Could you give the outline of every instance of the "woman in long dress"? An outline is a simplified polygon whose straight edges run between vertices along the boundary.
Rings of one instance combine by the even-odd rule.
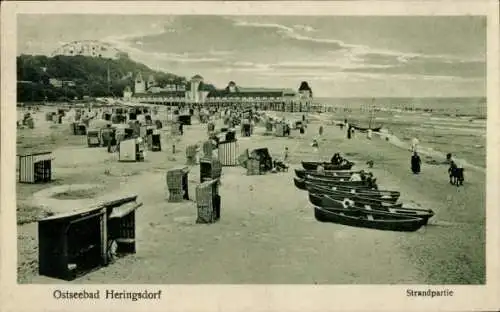
[[[414,174],[419,174],[421,170],[421,160],[417,152],[414,152],[411,158],[411,169]]]

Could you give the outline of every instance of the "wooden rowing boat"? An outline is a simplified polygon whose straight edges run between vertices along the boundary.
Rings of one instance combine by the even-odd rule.
[[[342,201],[347,200],[355,202],[357,204],[364,205],[377,206],[398,207],[396,206],[402,207],[402,204],[400,203],[391,202],[374,199],[367,197],[362,197],[350,194],[344,194],[316,193],[309,191],[309,198],[312,204],[324,207],[324,205],[320,203],[325,203],[325,206],[328,202],[326,201],[327,197],[329,199],[339,200]]]
[[[302,161],[302,165],[305,170],[317,170],[317,168],[320,164],[324,169],[325,170],[349,170],[354,166],[354,162],[348,162],[345,164],[339,165],[335,165],[331,163],[325,162],[312,162]]]
[[[377,186],[375,182],[368,183],[370,182],[367,181],[350,181],[349,178],[340,178],[336,179],[330,178],[323,178],[313,177],[309,175],[307,175],[305,180],[316,184],[330,186],[346,186],[354,188],[371,189],[377,189]]]
[[[298,189],[303,190],[307,190],[306,185],[306,183],[304,179],[300,179],[300,178],[295,177],[293,178],[294,180],[294,184]]]
[[[367,213],[359,210],[345,209],[340,209],[330,210],[315,206],[314,209],[314,214],[317,221],[324,222],[328,222],[357,227],[391,231],[414,232],[421,228],[425,223],[425,219],[400,214],[390,215],[383,215],[376,213]]]
[[[331,194],[332,192],[336,192],[349,193],[349,194],[372,198],[395,203],[399,199],[400,195],[400,191],[384,190],[376,190],[358,189],[349,187],[337,186],[327,186],[313,183],[309,181],[303,180],[305,189],[306,189],[313,193],[327,194]],[[302,187],[301,179],[299,179],[298,184]]]
[[[310,202],[314,201],[316,203],[320,202],[320,204],[316,205],[328,210],[335,209],[349,209],[358,210],[367,213],[375,213],[390,216],[400,214],[424,219],[426,225],[430,217],[434,216],[434,211],[427,209],[423,209],[403,207],[403,204],[383,205],[373,205],[365,204],[359,201],[353,201],[349,199],[337,200],[325,195],[319,197],[314,194],[310,194]]]
[[[358,171],[344,170],[346,171],[338,170],[325,170],[324,172],[320,173],[316,171],[301,169],[295,169],[295,174],[298,178],[305,179],[306,175],[317,176],[322,177],[320,176],[335,177],[350,177],[354,174],[360,174],[361,172],[362,171]]]

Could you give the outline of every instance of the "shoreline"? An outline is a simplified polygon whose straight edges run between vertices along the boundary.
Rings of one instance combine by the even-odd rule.
[[[390,128],[386,128],[382,126],[382,131],[378,132],[373,132],[373,138],[382,140],[386,140],[390,144],[401,149],[409,151],[411,146],[412,145],[404,140],[396,134],[392,133]],[[429,161],[434,161],[441,162],[446,159],[446,152],[441,151],[426,145],[421,142],[419,145],[419,154],[427,156]],[[327,123],[331,123],[338,124],[343,122],[343,120],[337,119],[332,118],[334,114],[327,113],[322,114],[309,114],[309,116],[313,115],[319,122]],[[469,162],[466,158],[455,157],[464,165],[465,168],[471,169],[485,173],[486,171],[486,167],[477,165]],[[363,132],[359,133],[358,131],[357,135],[365,135]],[[324,115],[329,114],[326,116]]]

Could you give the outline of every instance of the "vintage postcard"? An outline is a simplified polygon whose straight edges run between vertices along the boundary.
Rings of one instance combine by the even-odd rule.
[[[419,2],[374,1],[270,2],[11,2],[2,4],[2,132],[1,149],[2,311],[136,310],[167,311],[421,311],[492,310],[499,307],[499,139],[499,14],[497,1]]]

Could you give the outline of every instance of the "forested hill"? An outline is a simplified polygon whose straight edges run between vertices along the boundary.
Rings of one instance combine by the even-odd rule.
[[[174,74],[155,71],[143,64],[134,61],[127,57],[116,59],[99,58],[84,56],[59,56],[49,57],[41,55],[19,55],[17,59],[17,76],[18,86],[17,90],[18,102],[41,101],[45,100],[54,101],[65,99],[83,98],[85,96],[93,97],[116,96],[121,97],[126,86],[133,88],[135,75],[141,71],[143,79],[147,79],[152,74],[160,86],[170,83],[186,83],[186,78]],[[50,82],[51,77],[67,83],[62,86],[53,86]],[[110,84],[108,89],[108,67]]]

